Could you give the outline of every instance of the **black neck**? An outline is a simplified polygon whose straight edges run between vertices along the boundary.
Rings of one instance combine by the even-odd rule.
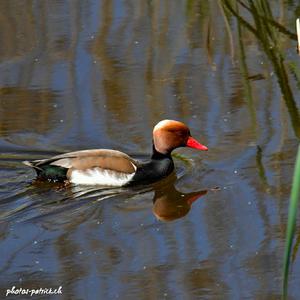
[[[163,154],[157,151],[153,145],[153,152],[150,161],[139,165],[135,174],[133,178],[130,183],[146,183],[146,184],[155,182],[166,177],[172,173],[174,169],[174,164],[171,155],[171,153]]]
[[[159,160],[168,158],[171,159],[171,153],[164,154],[157,151],[154,145],[153,144],[152,157],[151,155],[151,160]]]

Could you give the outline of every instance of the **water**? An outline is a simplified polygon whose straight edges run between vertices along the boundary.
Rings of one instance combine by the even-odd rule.
[[[281,293],[283,251],[291,180],[300,131],[299,110],[299,63],[294,32],[295,13],[299,8],[295,2],[269,1],[272,14],[264,7],[246,2],[250,10],[239,6],[238,19],[228,9],[237,10],[226,1],[87,1],[60,1],[34,2],[5,1],[0,4],[0,159],[0,230],[1,246],[0,269],[0,291],[2,298],[11,287],[30,289],[62,287],[62,296],[38,296],[41,299],[280,299]],[[128,189],[103,189],[92,187],[65,187],[60,185],[33,183],[34,173],[20,161],[47,157],[68,151],[91,148],[111,148],[123,151],[138,159],[145,159],[151,151],[151,134],[154,124],[165,118],[180,120],[188,124],[194,137],[210,148],[206,153],[185,149],[176,150],[176,175],[154,185]],[[289,292],[290,299],[299,299],[299,252],[294,250]]]

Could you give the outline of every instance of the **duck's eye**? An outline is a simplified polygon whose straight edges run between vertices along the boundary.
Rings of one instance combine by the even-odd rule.
[[[186,137],[190,135],[189,131],[181,130],[179,132],[178,130],[178,134],[177,132],[178,136],[182,137]]]
[[[179,138],[184,138],[189,136],[189,132],[188,130],[176,129],[170,129],[169,132],[173,134],[173,135],[178,137]]]
[[[171,130],[170,132],[174,135],[176,135],[178,137],[183,137],[185,135],[184,132],[177,130]]]

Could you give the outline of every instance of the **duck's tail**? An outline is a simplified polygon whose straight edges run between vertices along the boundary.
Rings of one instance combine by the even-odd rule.
[[[37,166],[35,161],[23,161],[22,163],[25,165],[30,167],[38,171],[42,171],[42,170],[41,168]]]

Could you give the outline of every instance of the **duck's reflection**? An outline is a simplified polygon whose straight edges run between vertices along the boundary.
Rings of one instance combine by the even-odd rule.
[[[176,176],[172,176],[165,184],[154,187],[153,210],[154,215],[161,221],[172,221],[183,217],[188,214],[194,202],[207,193],[207,190],[203,190],[194,192],[186,193],[182,193],[176,189],[175,184],[176,180]]]
[[[175,186],[178,179],[174,173],[169,176],[160,182],[147,187],[143,186],[127,189],[108,189],[110,188],[99,189],[91,188],[91,190],[82,190],[82,187],[72,187],[73,195],[80,196],[91,194],[92,197],[98,196],[98,202],[118,195],[126,196],[127,199],[132,197],[134,195],[148,193],[154,192],[153,201],[153,206],[152,210],[157,219],[164,221],[172,221],[187,215],[191,208],[193,203],[208,192],[208,190],[203,190],[187,193],[183,193],[177,190]],[[128,209],[133,209],[129,203]]]
[[[151,195],[154,191],[152,210],[157,219],[166,222],[175,220],[183,217],[187,215],[191,208],[193,203],[208,192],[208,190],[203,190],[187,193],[183,193],[177,190],[175,185],[178,181],[178,179],[174,173],[163,180],[155,184],[148,186],[139,186],[132,188],[113,188],[96,186],[80,186],[48,183],[47,184],[36,181],[33,182],[34,187],[39,189],[39,194],[54,189],[49,189],[50,184],[56,191],[60,191],[62,197],[57,201],[57,193],[50,193],[53,197],[48,196],[47,204],[55,203],[55,204],[59,205],[58,211],[62,211],[64,206],[65,209],[70,209],[69,206],[90,203],[98,203],[107,200],[111,201],[123,199],[126,200],[126,209],[124,206],[122,209],[134,210],[144,208],[146,208],[143,204],[136,206],[138,204],[134,201],[128,201],[128,199],[132,199],[139,195]],[[67,201],[71,199],[78,200],[79,203]],[[36,201],[34,205],[38,205]],[[45,200],[42,201],[45,205]],[[149,201],[147,207],[149,207]]]
[[[203,190],[198,192],[187,193],[185,194],[181,193],[175,189],[174,185],[163,191],[155,192],[155,196],[153,200],[154,205],[153,206],[153,212],[156,217],[160,220],[165,221],[172,221],[176,219],[184,217],[190,210],[193,202],[194,202],[207,193],[207,190]]]

